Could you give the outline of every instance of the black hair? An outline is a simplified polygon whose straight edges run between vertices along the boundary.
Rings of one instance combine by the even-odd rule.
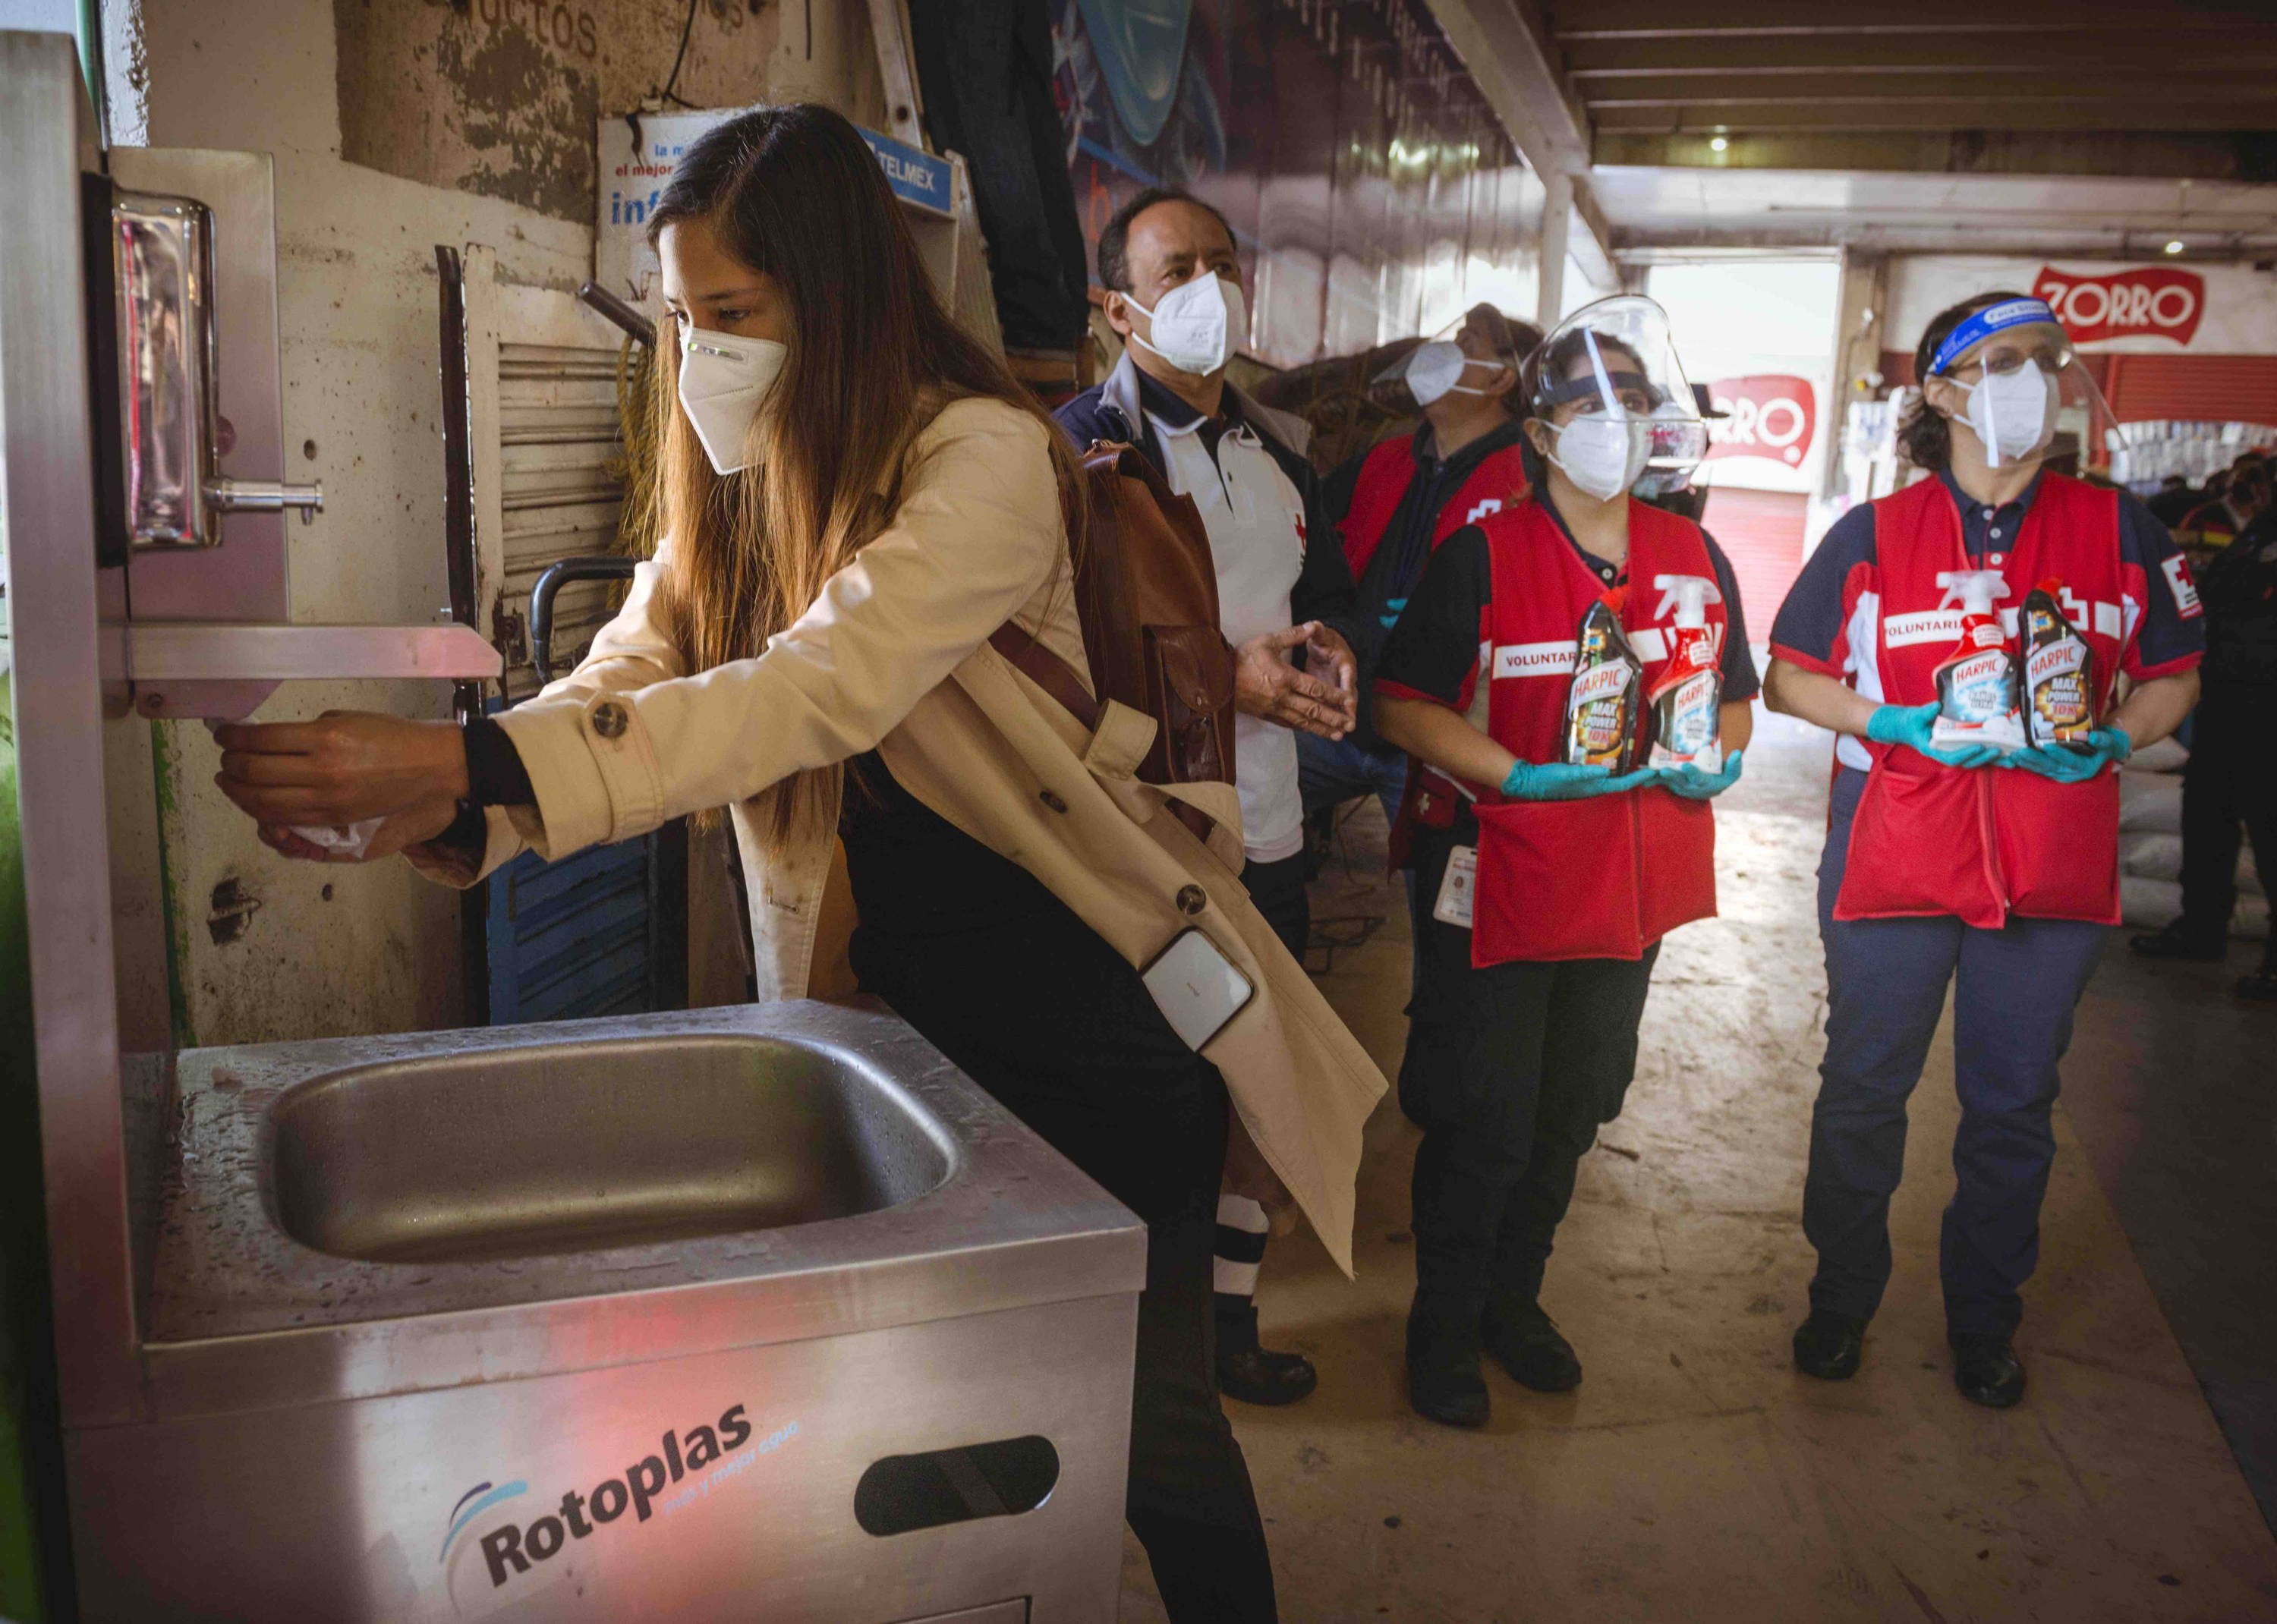
[[[1219,209],[1181,189],[1152,186],[1143,189],[1116,210],[1100,234],[1096,262],[1101,285],[1108,290],[1127,293],[1131,291],[1127,241],[1131,225],[1138,215],[1162,202],[1185,202],[1207,211],[1225,231],[1230,244],[1237,241],[1230,223]]]
[[[1899,427],[1898,443],[1904,458],[1916,468],[1933,473],[1945,470],[1951,459],[1951,426],[1948,419],[1930,406],[1926,395],[1931,361],[1945,341],[1970,315],[1995,305],[2030,299],[2030,295],[2012,291],[1997,290],[1972,296],[1939,313],[1926,327],[1913,355],[1915,376],[1921,392]]]

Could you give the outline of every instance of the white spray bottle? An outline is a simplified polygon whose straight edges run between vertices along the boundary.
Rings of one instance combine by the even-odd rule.
[[[1931,730],[1932,742],[1947,747],[1985,743],[2005,750],[2021,748],[2026,742],[2022,716],[2020,672],[1995,603],[2007,593],[2004,577],[1998,570],[1943,572],[1936,578],[1950,597],[1958,593],[1962,607],[1960,639],[1952,653],[1936,668],[1935,679],[1939,710]]]
[[[1693,575],[1661,574],[1654,577],[1654,588],[1664,594],[1654,619],[1665,613],[1672,601],[1677,610],[1672,627],[1667,634],[1666,662],[1648,698],[1652,741],[1647,764],[1656,769],[1691,764],[1711,775],[1721,770],[1723,760],[1720,740],[1721,682],[1715,637],[1706,620],[1705,604],[1723,600],[1713,580]]]

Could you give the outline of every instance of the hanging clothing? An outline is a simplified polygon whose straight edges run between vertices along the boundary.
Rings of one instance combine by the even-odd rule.
[[[1075,351],[1084,341],[1089,318],[1087,255],[1068,160],[1067,137],[1054,95],[1051,24],[1046,0],[960,0],[956,5],[918,4],[906,10],[932,149],[961,154],[965,158],[1005,345],[1012,350]]]

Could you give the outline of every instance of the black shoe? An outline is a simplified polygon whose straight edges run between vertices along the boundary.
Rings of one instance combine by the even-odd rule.
[[[1486,1351],[1522,1386],[1543,1394],[1571,1392],[1582,1380],[1582,1368],[1573,1349],[1547,1314],[1535,1304],[1530,1303],[1500,1315],[1490,1309],[1482,1321],[1481,1332]]]
[[[1845,1380],[1854,1375],[1861,1364],[1866,1321],[1827,1311],[1814,1309],[1793,1334],[1793,1344],[1794,1367],[1803,1374],[1825,1381]]]
[[[1253,1405],[1277,1407],[1295,1404],[1314,1392],[1317,1385],[1317,1371],[1305,1355],[1253,1347],[1237,1351],[1220,1350],[1216,1363],[1220,1391],[1224,1396]]]
[[[1489,1418],[1489,1399],[1480,1369],[1480,1353],[1476,1330],[1440,1323],[1412,1312],[1407,1327],[1406,1356],[1410,1403],[1420,1415],[1449,1426],[1474,1429],[1484,1426]]]
[[[1988,1408],[2003,1408],[2014,1406],[2023,1397],[2027,1375],[2007,1336],[1962,1333],[1948,1338],[1954,1355],[1953,1376],[1957,1389],[1970,1401]]]
[[[2277,965],[2265,965],[2258,972],[2239,978],[2235,986],[2235,995],[2241,999],[2257,1002],[2277,1003]]]
[[[2130,937],[2129,945],[2135,953],[2149,959],[2199,962],[2220,962],[2227,955],[2227,939],[2184,930],[2179,920],[2155,933],[2141,934]]]

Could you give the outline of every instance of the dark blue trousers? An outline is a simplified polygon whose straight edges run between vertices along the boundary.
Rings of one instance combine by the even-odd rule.
[[[1809,1291],[1812,1308],[1867,1320],[1876,1312],[1892,1267],[1886,1213],[1902,1170],[1908,1103],[1941,1015],[1949,983],[1954,989],[1954,1073],[1962,1116],[1953,1150],[1957,1188],[1942,1221],[1941,1272],[1949,1333],[2013,1334],[2022,1317],[2021,1288],[2037,1265],[2039,1213],[2055,1149],[2051,1119],[2076,1002],[2096,965],[2108,928],[2078,922],[2014,918],[2001,930],[1970,928],[1953,916],[1835,922],[1832,909],[1845,870],[1851,825],[1866,774],[1846,768],[1834,785],[1832,825],[1819,872],[1819,913],[1829,985],[1826,1054],[1813,1120],[1802,1221],[1820,1261]]]

